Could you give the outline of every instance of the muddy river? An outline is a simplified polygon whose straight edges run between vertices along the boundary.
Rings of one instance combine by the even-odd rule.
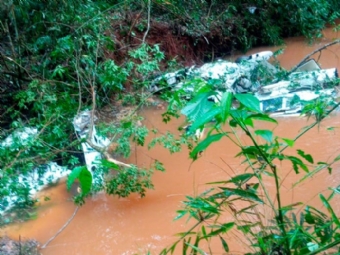
[[[155,189],[148,191],[146,197],[142,199],[133,195],[128,198],[120,199],[99,194],[87,200],[86,204],[81,207],[72,221],[46,248],[41,250],[42,255],[73,255],[77,254],[120,255],[145,254],[149,251],[153,254],[157,254],[163,248],[177,240],[174,234],[188,229],[195,222],[183,219],[178,221],[173,220],[185,196],[197,194],[206,189],[205,182],[219,180],[244,171],[245,166],[240,165],[240,159],[234,157],[239,150],[226,139],[214,145],[202,154],[201,158],[192,164],[188,156],[188,152],[184,147],[183,152],[171,155],[164,149],[159,147],[149,150],[142,148],[137,148],[131,158],[131,162],[141,166],[150,166],[153,157],[163,162],[166,168],[166,173],[156,172],[153,178]],[[74,212],[76,207],[70,199],[70,194],[66,192],[65,184],[50,188],[41,194],[42,201],[45,196],[50,197],[51,201],[41,202],[38,214],[38,218],[25,223],[12,225],[0,230],[2,234],[6,234],[13,238],[34,238],[43,244],[53,236],[68,220]],[[295,176],[291,165],[279,165],[282,182],[283,203],[286,204],[302,200],[314,205],[320,205],[317,194],[330,186],[337,187],[340,183],[340,166],[335,166],[333,175],[323,172],[294,189],[291,188],[292,184],[304,175]],[[313,129],[296,143],[295,148],[302,149],[314,156],[316,161],[326,161],[340,154],[340,114],[334,114],[319,126]],[[327,28],[324,32],[325,37],[310,47],[302,38],[293,38],[286,40],[285,50],[283,55],[278,58],[286,69],[294,66],[304,57],[315,49],[339,37],[339,33]],[[280,125],[274,129],[277,136],[293,139],[308,123],[304,117],[279,118]],[[142,111],[145,118],[145,124],[149,127],[154,127],[164,133],[168,131],[176,132],[183,120],[176,120],[168,124],[162,123],[161,116],[162,110],[152,110]],[[336,45],[322,52],[320,57],[317,53],[322,68],[328,68],[337,67],[340,71],[340,45]],[[242,254],[247,248],[241,238],[234,234],[229,234],[227,238],[232,254]],[[212,246],[213,254],[223,254],[220,243]],[[264,50],[275,50],[281,47],[270,47],[253,49],[251,53]],[[340,213],[340,198],[332,203],[336,211]],[[265,183],[270,187],[275,185],[269,180]],[[329,131],[329,127],[338,127]],[[181,254],[179,250],[174,254]],[[263,128],[273,128],[267,127],[263,124]]]

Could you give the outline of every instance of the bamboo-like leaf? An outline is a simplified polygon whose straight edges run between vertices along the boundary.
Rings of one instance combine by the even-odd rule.
[[[313,157],[309,154],[305,154],[305,152],[301,150],[298,149],[297,151],[300,156],[302,157],[307,161],[312,164],[314,163]]]
[[[248,212],[248,210],[250,210],[257,206],[258,205],[254,203],[254,204],[251,205],[247,207],[237,211],[237,214],[241,214],[243,213],[250,214],[254,214],[254,212]]]
[[[238,186],[241,186],[242,185],[249,180],[255,175],[250,173],[244,173],[246,174],[241,174],[234,177],[225,183],[233,183]]]
[[[249,180],[255,175],[250,173],[244,173],[246,174],[241,174],[234,177],[229,180],[224,181],[212,182],[206,183],[209,184],[220,184],[233,183],[238,186],[242,185],[243,184]]]
[[[204,239],[207,240],[208,240],[208,238],[205,227],[206,226],[202,225],[202,234]]]
[[[299,172],[299,167],[304,170],[304,171],[308,173],[309,172],[308,168],[302,161],[302,160],[296,157],[292,156],[285,156],[285,158],[286,158],[292,162],[294,171],[298,174]]]
[[[281,207],[281,210],[283,213],[284,214],[289,211],[293,210],[295,208],[293,207],[299,206],[304,204],[301,202],[297,202],[283,207]]]
[[[190,158],[191,158],[196,161],[198,153],[204,150],[211,144],[214,142],[218,141],[225,135],[223,134],[215,134],[207,137],[196,146],[190,154]]]
[[[176,233],[175,236],[183,237],[191,235],[195,235],[198,233],[194,232],[179,232],[181,233]]]
[[[277,124],[279,123],[274,119],[265,114],[257,113],[259,114],[252,114],[247,117],[247,119],[250,118],[248,119],[258,120],[270,122]]]
[[[264,202],[253,192],[247,191],[248,190],[237,189],[233,189],[224,187],[220,187],[224,192],[228,196],[235,195],[240,197],[244,199],[248,199],[252,200],[262,203]]]
[[[206,255],[206,253],[201,249],[187,242],[185,244],[189,246],[194,250],[197,252],[198,252],[202,255]]]
[[[293,147],[295,142],[295,141],[290,139],[284,138],[281,139],[290,147]]]
[[[219,228],[215,230],[210,232],[208,235],[208,237],[211,237],[216,236],[222,233],[226,233],[227,232],[233,228],[235,224],[234,222],[228,222],[230,223],[226,223],[221,225],[214,225],[210,227]]]
[[[229,252],[229,248],[227,242],[220,236],[219,236],[222,243],[223,249],[227,252]]]
[[[256,225],[252,224],[242,225],[237,226],[237,229],[241,231],[245,234],[248,234],[251,230],[251,228],[259,224],[259,223],[254,224]]]
[[[255,134],[260,136],[266,140],[266,141],[271,142],[273,141],[273,132],[269,130],[255,130]]]
[[[250,110],[252,110],[256,112],[261,112],[260,106],[260,102],[258,98],[257,99],[254,95],[248,94],[234,94],[235,98],[243,105]]]
[[[339,161],[340,159],[340,155],[338,155],[334,160],[334,162]]]
[[[177,213],[178,215],[173,219],[176,220],[177,220],[185,216],[188,212],[189,211],[183,210],[178,210]]]
[[[299,184],[307,179],[311,178],[313,176],[322,170],[328,167],[328,164],[324,162],[318,162],[318,166],[315,167],[315,169],[309,172],[302,178],[297,182],[293,184],[293,187],[297,186]]]
[[[331,215],[332,218],[334,222],[337,226],[338,228],[340,227],[340,223],[339,219],[334,212],[333,208],[331,206],[325,197],[321,194],[319,195],[321,200],[328,211]]]

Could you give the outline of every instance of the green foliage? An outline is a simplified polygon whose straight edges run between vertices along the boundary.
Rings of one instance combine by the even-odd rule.
[[[73,169],[71,173],[68,177],[67,182],[67,188],[69,191],[71,187],[75,180],[78,179],[80,183],[81,191],[81,195],[84,196],[88,195],[91,189],[92,183],[92,175],[90,171],[85,167],[87,166],[83,166],[81,167],[77,167]]]
[[[141,195],[143,198],[147,189],[153,189],[153,185],[151,180],[152,172],[151,170],[137,168],[136,166],[132,166],[121,170],[117,171],[112,178],[107,181],[105,185],[105,190],[107,194],[116,195],[120,197],[126,197],[132,193],[136,193]]]
[[[180,136],[182,137],[177,138],[172,134],[169,132],[166,133],[166,134],[159,136],[155,138],[149,143],[148,147],[149,149],[153,148],[156,144],[160,144],[161,145],[165,148],[169,150],[170,153],[174,153],[179,152],[182,150],[182,146],[187,144],[188,148],[192,148],[192,141],[185,136]]]
[[[93,1],[89,0],[75,1],[17,1],[13,0],[0,4],[0,31],[1,53],[0,78],[5,82],[0,84],[2,106],[0,106],[1,118],[0,141],[15,132],[19,132],[28,127],[36,128],[38,133],[23,141],[14,136],[12,145],[6,147],[0,146],[0,202],[5,208],[8,204],[7,198],[12,194],[18,197],[18,203],[33,204],[29,188],[20,186],[16,181],[19,176],[29,176],[39,168],[41,175],[48,170],[43,165],[52,161],[73,170],[69,178],[69,186],[78,178],[82,192],[76,199],[81,204],[89,193],[104,189],[101,180],[102,172],[90,172],[73,156],[74,152],[82,154],[80,144],[86,141],[78,139],[75,134],[72,120],[81,110],[94,108],[99,113],[106,107],[117,114],[116,101],[123,99],[123,104],[135,106],[144,104],[145,96],[144,89],[153,73],[159,70],[159,63],[165,58],[158,45],[148,45],[144,43],[126,47],[126,54],[122,57],[118,47],[121,43],[117,38],[119,32],[112,24],[125,22],[121,11],[128,10],[126,1]],[[139,120],[132,112],[113,124],[101,125],[97,123],[100,134],[106,136],[119,145],[113,152],[113,156],[129,157],[132,143],[143,146],[148,132],[146,128],[136,124]],[[133,167],[121,176],[117,185],[110,185],[110,194],[127,195],[131,192],[136,192],[144,195],[146,189],[152,187],[150,171]],[[123,182],[134,178],[135,173],[135,184]],[[163,169],[159,163],[156,168]],[[142,4],[135,4],[136,8]]]
[[[230,140],[241,149],[237,156],[245,158],[243,163],[247,172],[236,175],[227,180],[219,180],[208,184],[213,186],[205,192],[195,197],[187,196],[183,208],[177,211],[177,219],[187,216],[197,222],[187,232],[181,233],[179,240],[169,247],[164,249],[161,254],[173,254],[178,244],[183,241],[182,254],[196,254],[201,252],[205,254],[203,241],[207,242],[209,248],[210,239],[218,239],[226,253],[229,249],[227,239],[224,235],[228,230],[241,231],[245,236],[254,252],[250,254],[321,254],[326,251],[335,252],[340,241],[340,228],[339,218],[332,207],[331,202],[340,194],[337,189],[331,188],[332,193],[327,198],[321,193],[319,197],[328,213],[299,202],[292,204],[284,205],[281,200],[279,165],[273,164],[274,160],[289,161],[297,175],[302,169],[306,174],[296,185],[304,180],[313,176],[323,169],[328,168],[331,174],[331,165],[338,161],[340,157],[336,157],[332,162],[315,162],[313,156],[300,149],[296,149],[296,154],[286,153],[285,148],[294,146],[296,140],[321,121],[339,106],[339,102],[322,97],[310,102],[304,102],[303,114],[307,112],[316,120],[294,139],[277,137],[272,129],[257,129],[257,121],[263,121],[278,125],[276,120],[261,112],[259,100],[255,96],[248,94],[233,94],[225,92],[219,102],[212,105],[206,101],[212,94],[208,86],[202,85],[195,92],[195,97],[186,104],[181,111],[192,124],[189,132],[194,133],[197,129],[206,128],[207,137],[194,146],[190,153],[190,157],[194,160],[199,160],[198,156],[201,151],[208,149],[211,144],[219,141],[223,138]],[[267,188],[262,181],[264,175],[270,176],[275,184],[275,200],[270,196]],[[270,207],[275,218],[271,221],[260,212],[263,205]],[[235,221],[226,223],[221,216],[228,213],[233,215]],[[251,144],[243,144],[244,139],[240,139],[240,131],[251,140]],[[296,213],[301,206],[305,206],[304,212],[300,213],[300,221]],[[321,105],[318,111],[310,111],[315,104]],[[242,206],[236,210],[235,203]],[[209,123],[214,118],[214,125]]]
[[[270,44],[282,44],[282,37],[301,35],[311,38],[320,37],[322,28],[328,23],[333,23],[339,16],[339,2],[331,0],[304,0],[292,1],[288,0],[272,1],[256,1],[246,0],[242,1],[234,0],[225,1],[219,0],[214,1],[176,0],[169,1],[157,1],[157,4],[160,8],[160,17],[164,20],[170,20],[177,25],[179,32],[187,34],[204,43],[211,41],[215,43],[228,44],[237,49],[248,49],[257,45]]]
[[[0,139],[3,140],[15,131],[23,131],[28,127],[36,128],[37,132],[24,139],[13,134],[11,145],[0,147],[0,204],[7,207],[9,194],[15,194],[18,198],[17,204],[23,207],[34,205],[29,188],[18,182],[19,175],[24,178],[38,171],[41,176],[46,170],[44,164],[54,161],[73,170],[68,180],[68,187],[78,178],[83,192],[75,199],[81,204],[87,195],[104,189],[110,194],[127,197],[132,191],[144,196],[147,188],[152,188],[151,175],[154,169],[164,171],[162,164],[157,160],[151,170],[139,169],[134,166],[122,169],[104,161],[99,162],[96,171],[90,173],[74,155],[73,151],[80,151],[82,141],[75,136],[72,120],[81,110],[94,108],[98,112],[111,107],[112,112],[116,112],[115,103],[121,99],[123,105],[143,105],[146,96],[145,89],[159,68],[160,64],[166,57],[158,44],[149,45],[135,35],[139,32],[146,35],[148,25],[145,1],[135,0],[124,1],[120,0],[43,1],[39,0],[13,0],[0,3],[0,30],[1,54],[0,77],[1,103],[0,107],[1,117]],[[332,22],[339,17],[339,2],[334,0],[262,1],[231,1],[157,0],[152,2],[152,22],[168,22],[177,34],[188,35],[196,44],[202,40],[210,45],[223,45],[224,52],[234,49],[247,49],[255,45],[280,43],[283,36],[305,35],[310,38],[320,36],[320,32],[327,22]],[[224,137],[230,139],[240,147],[240,155],[245,156],[249,164],[258,166],[262,172],[277,177],[275,167],[271,162],[275,159],[291,161],[296,172],[302,169],[311,176],[326,167],[331,173],[331,163],[319,162],[314,169],[305,163],[313,164],[313,157],[307,153],[299,150],[297,155],[284,155],[281,150],[285,146],[294,146],[294,140],[276,137],[272,130],[254,129],[254,120],[277,122],[261,112],[256,98],[250,95],[235,95],[225,92],[217,106],[206,99],[217,94],[211,89],[221,83],[219,79],[206,82],[198,78],[193,83],[198,92],[189,104],[184,103],[188,98],[185,88],[174,95],[168,93],[166,97],[171,99],[168,112],[163,115],[165,122],[179,115],[180,110],[192,124],[187,133],[179,137],[167,133],[153,140],[148,147],[162,144],[172,153],[180,151],[183,144],[191,150],[190,158],[197,159],[200,152]],[[137,124],[140,120],[131,113],[114,123],[98,125],[99,133],[110,138],[111,142],[117,144],[112,156],[130,156],[132,142],[143,147],[148,132],[146,128]],[[218,187],[215,194],[202,196],[201,200],[187,204],[188,208],[195,204],[194,218],[213,217],[230,198],[244,199],[250,203],[259,203],[263,200],[257,194],[258,183],[245,192],[239,183],[246,184],[242,179],[235,187]],[[218,225],[198,231],[195,240],[186,239],[184,246],[195,254],[202,251],[197,247],[200,242],[218,235],[224,250],[228,250],[227,240],[221,235],[230,229],[223,222]],[[315,119],[319,123],[338,103],[321,96],[311,104],[306,104],[302,112]],[[240,128],[254,143],[251,147],[240,144],[235,133],[223,130],[224,124],[232,128]],[[194,146],[196,129],[210,128],[207,138]],[[270,81],[270,74],[264,74],[262,69],[258,68],[253,78],[260,77]],[[277,209],[281,234],[285,236],[281,212]],[[134,11],[142,11],[140,21],[131,21]],[[236,98],[241,104],[239,108],[232,107],[232,102]],[[200,206],[208,206],[201,216]],[[258,143],[256,137],[261,137],[266,143]],[[257,7],[252,14],[249,7]],[[176,63],[172,61],[167,64],[171,67]],[[226,199],[223,203],[218,195]],[[236,184],[226,181],[226,185]]]

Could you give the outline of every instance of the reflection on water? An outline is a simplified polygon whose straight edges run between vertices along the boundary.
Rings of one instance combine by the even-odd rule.
[[[186,195],[198,194],[207,188],[205,183],[222,179],[226,179],[235,174],[244,172],[244,166],[240,165],[241,159],[233,157],[239,150],[227,140],[222,140],[204,152],[200,159],[191,165],[186,148],[181,153],[170,155],[165,149],[158,147],[149,151],[144,148],[137,148],[136,153],[131,158],[133,162],[140,166],[150,166],[153,157],[164,163],[167,170],[165,173],[156,172],[153,178],[155,189],[148,192],[146,197],[142,199],[137,196],[121,199],[110,197],[103,194],[99,194],[89,199],[66,229],[45,248],[40,252],[44,255],[75,254],[121,255],[144,254],[149,250],[155,254],[175,240],[174,234],[188,229],[192,222],[188,223],[184,220],[172,221]],[[42,198],[47,195],[52,201],[43,202],[39,211],[39,218],[22,224],[16,224],[0,231],[16,238],[35,238],[43,244],[57,232],[71,216],[76,208],[70,200],[64,184],[43,191]],[[302,200],[312,204],[322,206],[318,200],[317,193],[324,190],[329,186],[336,187],[340,184],[340,176],[339,165],[335,166],[331,176],[324,172],[320,173],[315,177],[303,183],[297,188],[293,190],[291,186],[302,174],[297,178],[290,164],[278,164],[282,181],[283,204],[288,204]],[[340,126],[340,115],[334,115],[299,140],[290,152],[294,153],[297,148],[302,149],[315,157],[315,161],[326,161],[340,154],[340,129],[326,130],[331,126]],[[290,68],[295,65],[310,52],[338,36],[329,29],[325,31],[326,37],[311,47],[307,46],[302,38],[293,38],[286,41],[285,52],[279,59],[285,68]],[[280,136],[293,139],[307,123],[307,119],[297,118],[281,118],[279,126],[275,128],[275,133]],[[184,120],[177,120],[166,125],[161,120],[161,110],[145,110],[143,113],[146,119],[145,124],[150,127],[155,127],[164,133],[168,131],[177,132],[177,128]],[[321,68],[328,68],[337,67],[340,71],[340,46],[336,45],[322,53],[320,57]],[[231,254],[241,254],[246,248],[242,241],[231,233],[227,238],[230,243]],[[219,245],[213,245],[213,254],[223,254]],[[269,188],[274,187],[274,182],[266,179],[266,184]],[[340,212],[340,202],[334,204],[336,211]],[[262,128],[273,128],[262,123]],[[262,48],[251,51],[267,50],[269,48]]]

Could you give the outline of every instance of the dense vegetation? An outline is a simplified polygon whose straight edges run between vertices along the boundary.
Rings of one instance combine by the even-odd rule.
[[[88,178],[90,171],[79,158],[82,140],[77,139],[72,123],[74,116],[86,109],[92,109],[99,117],[117,113],[121,105],[132,106],[133,110],[123,118],[97,123],[99,132],[110,138],[116,146],[103,149],[103,155],[109,151],[114,158],[120,156],[129,157],[132,142],[142,146],[148,131],[145,127],[138,125],[140,118],[135,115],[135,109],[145,104],[149,93],[148,88],[151,79],[165,69],[173,68],[192,61],[201,62],[229,54],[236,50],[244,50],[257,45],[281,43],[284,36],[303,35],[310,39],[320,36],[320,31],[327,24],[332,24],[339,16],[340,2],[335,0],[260,1],[240,0],[221,1],[217,0],[198,1],[128,0],[72,1],[11,0],[0,3],[0,92],[0,137],[2,141],[16,130],[24,130],[25,126],[37,128],[37,134],[24,141],[18,138],[14,139],[11,145],[0,144],[0,210],[8,204],[7,198],[11,193],[17,196],[17,206],[26,207],[35,204],[28,186],[18,182],[18,175],[27,176],[40,166],[40,173],[44,171],[44,163],[55,161],[73,171],[72,180],[79,178],[87,181],[76,201],[81,203],[88,193],[104,189],[110,194],[127,197],[132,191],[144,195],[147,188],[152,188],[151,175],[153,170],[163,170],[161,163],[156,160],[151,169],[140,169],[134,166],[126,167],[104,160],[100,162],[97,175],[102,176],[114,168],[117,174],[110,175],[106,183],[97,183]],[[280,235],[279,242],[287,249],[287,231],[283,226],[283,216],[279,207],[277,217]],[[266,166],[272,168],[271,160],[278,155],[264,154],[255,143],[254,151],[243,152],[247,155],[260,153],[266,162]],[[230,113],[234,126],[242,129],[248,134],[244,119],[238,119]],[[176,145],[189,142],[184,140],[171,143],[171,135],[158,142]],[[230,225],[223,225],[222,230],[208,234],[209,238],[228,229]],[[251,176],[240,176],[236,182],[242,184]],[[248,192],[249,199],[258,200],[254,193]],[[331,239],[323,240],[321,245],[335,242]],[[222,112],[231,110],[224,104]],[[244,107],[256,112],[245,102]],[[209,203],[217,196],[208,197]],[[278,145],[273,138],[273,148]],[[228,103],[232,95],[227,95]],[[227,116],[222,121],[227,123]],[[243,112],[244,108],[236,110]],[[214,202],[217,207],[219,202]]]

